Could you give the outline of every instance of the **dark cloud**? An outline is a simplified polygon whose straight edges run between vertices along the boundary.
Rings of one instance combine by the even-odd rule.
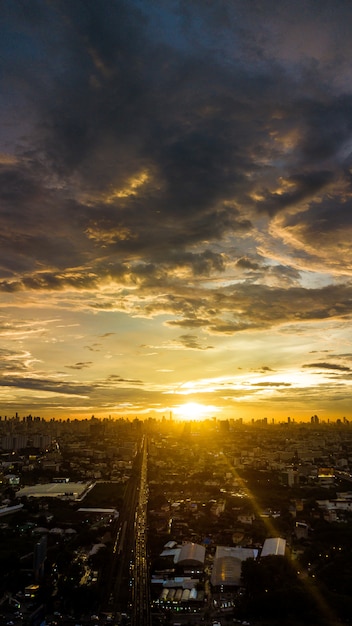
[[[243,257],[239,259],[238,259],[236,263],[236,266],[240,267],[241,269],[248,270],[257,270],[261,267],[258,263],[253,261],[247,257]]]
[[[203,298],[204,293],[185,294],[182,303],[176,302],[169,298],[164,298],[162,302],[153,305],[154,313],[158,307],[175,313],[179,310],[184,311],[184,317],[168,322],[169,325],[184,327],[200,327],[207,328],[209,332],[229,334],[244,330],[266,328],[279,324],[285,324],[296,321],[307,321],[344,318],[348,319],[351,315],[351,287],[343,285],[325,287],[321,289],[307,289],[296,287],[290,289],[282,288],[272,288],[261,285],[243,284],[230,287],[226,289],[214,291]]]
[[[293,286],[299,286],[301,278],[301,272],[294,268],[281,265],[276,265],[269,268],[267,273],[271,278],[275,278],[278,284],[282,287],[284,285],[288,287]]]
[[[100,352],[101,350],[101,345],[103,344],[98,343],[94,343],[90,345],[87,345],[84,347],[90,351],[95,352]]]
[[[187,264],[196,276],[224,271],[224,257],[210,246],[228,237],[252,232],[254,211],[271,216],[312,199],[329,185],[341,168],[339,159],[334,160],[351,132],[352,99],[347,95],[326,94],[321,65],[311,78],[311,91],[307,98],[307,67],[290,66],[289,55],[281,65],[275,60],[268,36],[276,22],[268,9],[257,8],[265,20],[262,35],[255,7],[227,6],[220,2],[212,6],[187,7],[184,3],[149,8],[142,3],[115,1],[99,8],[93,3],[59,1],[49,5],[38,0],[30,8],[20,5],[4,12],[9,33],[17,33],[16,53],[8,38],[3,44],[5,66],[15,55],[16,61],[4,75],[5,86],[9,80],[17,94],[25,97],[37,123],[22,142],[21,156],[15,167],[0,172],[2,194],[6,209],[2,214],[2,246],[3,288],[9,292],[26,289],[96,288],[94,273],[84,279],[71,269],[104,262],[138,255],[151,266],[163,264],[175,270]],[[9,279],[12,273],[24,273],[40,263],[43,275]],[[291,134],[296,134],[295,144],[287,152],[280,142]],[[277,15],[279,22],[292,12],[287,4]],[[164,38],[157,30],[162,22],[173,36]],[[230,35],[236,32],[237,40],[230,57]],[[202,41],[196,34],[201,22],[205,30]],[[54,266],[65,273],[59,276],[46,270]],[[28,49],[36,51],[32,63],[27,62]],[[207,243],[207,250],[197,251],[189,249]],[[216,53],[215,43],[224,49],[225,57]],[[219,43],[219,28],[226,33]],[[245,257],[237,265],[245,270]]]
[[[279,382],[273,382],[267,381],[269,382],[263,382],[251,383],[251,386],[254,387],[290,387],[291,385],[291,383]]]
[[[299,211],[295,215],[287,216],[282,222],[282,228],[296,238],[307,250],[315,248],[315,254],[326,260],[332,267],[340,265],[342,269],[349,271],[352,262],[349,246],[349,240],[352,228],[352,204],[350,196],[352,188],[349,182],[343,184],[339,193],[333,191],[319,201],[311,201],[303,214]]]
[[[5,376],[0,381],[0,387],[14,387],[18,389],[37,390],[50,392],[67,395],[88,396],[91,391],[91,386],[75,383],[70,383],[48,379],[28,376],[24,377],[16,376]]]
[[[276,275],[276,282],[281,283],[282,287],[272,287],[251,282],[246,282],[221,288],[215,286],[210,289],[201,285],[192,288],[185,285],[184,278],[172,274],[167,266],[126,266],[123,273],[119,268],[117,273],[121,286],[97,301],[85,302],[86,309],[114,310],[127,311],[133,315],[153,316],[166,313],[177,318],[168,320],[166,325],[182,327],[206,329],[210,332],[229,334],[248,329],[270,328],[274,325],[326,319],[349,319],[352,313],[351,306],[352,289],[349,284],[333,285],[321,288],[307,289],[298,286],[298,273],[294,270],[279,268],[267,272],[267,276]],[[94,293],[100,280],[105,276],[103,270],[99,275],[81,272],[63,275],[51,275],[45,272],[24,279],[20,282],[2,281],[0,289],[4,291],[14,291],[28,289],[44,291],[50,289],[55,291],[67,288]],[[86,346],[91,350],[100,349],[99,343]],[[114,274],[111,269],[105,272],[106,281]],[[198,274],[193,267],[190,280]],[[149,299],[152,293],[158,294],[157,298]],[[167,290],[168,294],[159,293],[160,289]],[[128,294],[130,301],[128,305],[125,299]],[[138,284],[138,294],[134,292]]]
[[[270,192],[265,190],[262,191],[262,199],[257,205],[258,209],[266,212],[272,216],[281,211],[294,205],[298,205],[307,199],[311,198],[332,180],[332,173],[327,171],[320,172],[311,172],[308,174],[293,175],[288,177],[283,183],[291,189],[287,191]]]
[[[184,347],[188,349],[197,350],[208,350],[213,348],[213,346],[206,345],[206,346],[202,345],[202,344],[197,336],[198,335],[188,334],[183,334],[185,335],[180,335],[179,340]]]
[[[11,372],[27,372],[29,368],[28,363],[28,356],[25,352],[6,349],[0,349],[0,370],[2,373]]]
[[[351,136],[352,128],[351,115],[352,99],[350,94],[344,94],[336,98],[326,100],[322,102],[316,101],[311,101],[305,109],[305,116],[306,132],[304,141],[302,144],[302,152],[307,159],[319,162],[335,157],[341,148]],[[315,182],[319,186],[319,179]]]
[[[24,376],[5,374],[0,381],[0,387],[10,387],[22,390],[50,392],[54,394],[76,396],[93,399],[96,395],[100,393],[104,396],[104,388],[108,394],[109,392],[110,398],[115,394],[117,385],[123,387],[126,385],[126,393],[128,393],[127,388],[130,392],[131,387],[144,385],[142,381],[137,379],[125,379],[117,375],[111,375],[104,381],[98,381],[93,384],[87,384],[83,383],[62,381],[54,379],[28,375]],[[77,363],[78,368],[74,366],[70,369],[83,369],[90,364],[81,364]]]
[[[106,384],[107,382],[107,385],[125,384],[140,385],[144,385],[143,381],[136,379],[126,379],[118,375],[110,375],[107,379]]]
[[[330,350],[312,350],[311,349],[310,354],[323,353],[328,353],[332,351]]]
[[[312,363],[303,365],[303,367],[308,368],[337,371],[346,372],[351,372],[351,368],[347,366],[342,365],[333,363],[322,362],[318,362],[316,363]]]
[[[173,327],[173,326],[191,328],[201,328],[201,327],[205,328],[207,325],[207,319],[197,318],[196,316],[193,318],[186,318],[179,320],[172,320],[167,322],[167,325]]]
[[[73,365],[66,365],[65,367],[70,369],[77,370],[81,370],[87,368],[88,368],[92,365],[92,361],[88,361],[84,362],[78,362]]]

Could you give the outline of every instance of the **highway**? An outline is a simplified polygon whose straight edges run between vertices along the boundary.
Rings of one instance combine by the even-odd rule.
[[[148,495],[147,474],[147,443],[144,437],[139,450],[136,456],[133,467],[132,474],[126,486],[123,505],[119,517],[119,525],[114,544],[110,572],[107,578],[106,592],[102,604],[102,611],[113,614],[117,621],[120,614],[128,614],[132,626],[151,626],[149,594],[149,584],[146,545],[147,504]]]
[[[132,618],[131,622],[132,626],[151,626],[150,602],[148,569],[147,556],[146,539],[148,488],[147,479],[147,446],[146,441],[144,441],[142,453],[139,496],[135,517],[135,548],[134,571],[132,591]]]

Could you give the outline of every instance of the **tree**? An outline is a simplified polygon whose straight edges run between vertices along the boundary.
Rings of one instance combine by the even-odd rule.
[[[314,611],[313,602],[305,590],[289,560],[282,556],[273,555],[257,560],[249,559],[242,563],[242,582],[246,590],[243,609],[250,616],[276,619],[283,615],[299,618],[306,617],[308,624],[309,617]]]

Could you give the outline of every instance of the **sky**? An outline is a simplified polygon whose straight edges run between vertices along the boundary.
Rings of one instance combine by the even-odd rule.
[[[245,419],[308,420],[315,414],[322,420],[352,419],[352,318],[352,5],[350,0],[119,0],[3,0],[0,13],[0,414],[53,418],[128,417]]]

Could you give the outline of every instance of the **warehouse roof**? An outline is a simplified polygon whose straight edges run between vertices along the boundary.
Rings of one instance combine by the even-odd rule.
[[[19,498],[23,496],[32,497],[52,497],[76,500],[80,499],[91,484],[90,482],[70,482],[68,483],[53,483],[39,484],[32,486],[27,486],[19,490],[16,495]]]
[[[217,546],[211,577],[211,584],[214,586],[219,586],[223,585],[230,586],[240,586],[241,576],[242,562],[249,558],[257,558],[258,550],[249,549],[238,547],[233,547]]]
[[[286,540],[281,538],[267,538],[264,542],[261,554],[261,558],[262,557],[273,555],[285,556]]]
[[[185,543],[181,548],[178,557],[175,554],[175,562],[182,565],[193,565],[204,564],[205,558],[205,547],[198,544],[192,543]]]

